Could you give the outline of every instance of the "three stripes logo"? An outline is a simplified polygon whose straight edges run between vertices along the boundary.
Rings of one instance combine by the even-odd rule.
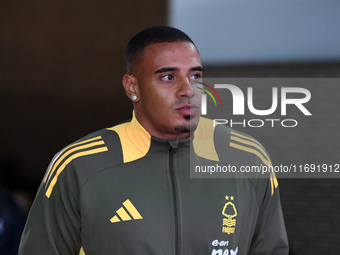
[[[202,100],[201,106],[202,105],[201,111],[202,115],[206,115],[207,113],[207,97],[205,93],[204,95],[203,93],[201,101]],[[211,86],[205,83],[199,82],[197,82],[205,87],[209,88],[217,97],[219,101],[221,106],[222,106],[222,102],[220,97],[216,90]],[[214,102],[215,106],[217,106],[217,103],[212,93],[208,90],[204,88],[198,87],[197,88],[201,90],[202,90],[208,94],[212,99]]]
[[[135,207],[128,198],[124,203],[123,201],[123,207],[122,207],[116,211],[117,215],[114,216],[110,219],[111,223],[115,223],[123,221],[136,220],[143,219],[143,218]]]

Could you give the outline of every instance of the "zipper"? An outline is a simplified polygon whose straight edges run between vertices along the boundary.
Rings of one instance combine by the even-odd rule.
[[[173,201],[174,209],[174,214],[175,234],[175,254],[178,255],[180,254],[179,247],[179,219],[177,191],[176,183],[175,181],[176,177],[175,176],[174,157],[177,150],[177,148],[173,148],[173,146],[170,150],[169,164],[170,176],[172,188]]]

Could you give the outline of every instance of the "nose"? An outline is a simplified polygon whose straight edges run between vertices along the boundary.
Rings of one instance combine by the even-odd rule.
[[[179,83],[178,95],[181,97],[186,97],[191,98],[193,95],[193,85],[192,83],[188,77],[183,77]]]

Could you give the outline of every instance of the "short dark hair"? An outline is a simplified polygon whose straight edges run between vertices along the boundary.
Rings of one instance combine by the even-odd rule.
[[[157,43],[174,42],[185,42],[192,43],[196,47],[194,43],[189,36],[182,31],[176,28],[168,26],[154,26],[145,29],[133,36],[128,43],[125,50],[125,63],[127,72],[129,72],[133,63],[138,59],[143,52],[146,46]]]

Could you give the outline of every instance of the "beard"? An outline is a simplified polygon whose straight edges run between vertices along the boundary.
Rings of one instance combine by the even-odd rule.
[[[190,121],[185,124],[183,124],[175,126],[175,130],[178,132],[183,133],[190,133],[194,131],[197,127],[198,123],[198,121],[195,121],[191,119],[195,116],[186,115],[185,117],[184,115],[185,120],[186,120]]]

